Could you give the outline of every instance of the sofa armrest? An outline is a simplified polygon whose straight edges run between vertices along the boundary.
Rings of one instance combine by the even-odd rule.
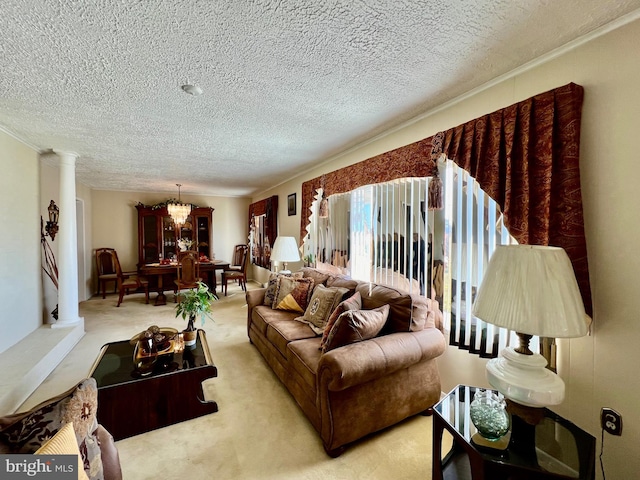
[[[251,311],[255,306],[263,304],[265,295],[267,288],[260,288],[258,289],[246,290],[246,298],[248,310]]]
[[[255,306],[262,305],[264,301],[265,294],[267,289],[265,288],[258,288],[260,289],[247,290],[245,296],[247,304],[247,329],[251,325],[252,311]]]
[[[443,354],[446,348],[445,338],[440,330],[436,328],[429,328],[416,332],[405,332],[389,334],[337,348],[322,355],[318,367],[319,392],[323,388],[332,391],[340,391],[379,378],[423,361],[431,360]]]

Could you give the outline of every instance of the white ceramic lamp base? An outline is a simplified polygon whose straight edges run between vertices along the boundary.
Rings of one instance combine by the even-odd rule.
[[[511,346],[502,350],[499,357],[491,360],[487,364],[487,379],[491,386],[500,392],[507,398],[522,405],[533,407],[543,407],[563,403],[565,388],[563,380],[556,374],[545,368],[547,364],[546,360],[540,354],[526,355],[517,353]]]

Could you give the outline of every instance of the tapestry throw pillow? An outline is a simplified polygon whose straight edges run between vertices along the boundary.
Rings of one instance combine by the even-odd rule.
[[[320,349],[324,349],[328,336],[331,330],[339,316],[346,311],[351,310],[358,310],[362,309],[362,300],[360,292],[356,292],[355,294],[338,304],[329,316],[323,332]]]
[[[282,310],[286,310],[304,313],[307,307],[310,294],[313,289],[313,280],[309,278],[296,278],[281,276],[278,279],[273,309]]]
[[[35,453],[37,455],[76,455],[78,459],[77,463],[78,467],[78,480],[88,480],[89,478],[84,470],[83,462],[76,439],[76,435],[73,427],[73,423],[66,423],[55,435],[44,443]]]
[[[346,345],[366,340],[377,336],[384,326],[387,320],[389,313],[389,305],[384,305],[380,307],[372,310],[350,310],[343,313],[339,316],[330,332],[324,347],[323,352],[327,352],[333,349]]]
[[[278,278],[281,276],[285,276],[295,278],[303,278],[303,272],[293,272],[295,273],[284,274],[274,273],[270,273],[264,299],[263,304],[272,308],[274,304]]]
[[[308,305],[303,316],[295,318],[295,320],[308,324],[311,329],[318,335],[322,334],[326,325],[328,318],[338,303],[340,303],[343,297],[349,290],[345,288],[328,288],[321,284],[315,287]]]
[[[98,425],[96,416],[97,406],[97,386],[94,378],[87,378],[68,391],[54,398],[41,403],[29,411],[10,415],[0,418],[0,442],[6,446],[10,453],[32,454],[59,431],[67,423],[73,423],[77,442],[83,462],[84,469],[92,480],[103,480],[102,460],[96,430]]]

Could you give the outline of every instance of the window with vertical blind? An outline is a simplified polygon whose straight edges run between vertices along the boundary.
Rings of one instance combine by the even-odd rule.
[[[427,211],[427,194],[430,178],[406,178],[380,184],[363,186],[348,193],[333,195],[328,198],[328,215],[320,218],[319,205],[322,192],[312,206],[311,224],[304,246],[305,259],[319,267],[338,273],[345,273],[357,279],[395,287],[415,294],[428,295],[431,289],[431,245],[430,240],[433,236],[433,212]]]
[[[398,179],[388,182],[360,187],[350,192],[328,196],[328,211],[325,217],[320,217],[319,204],[323,194],[320,189],[312,208],[311,223],[304,244],[305,260],[319,268],[348,275],[355,279],[374,282],[438,300],[444,315],[446,328],[450,331],[450,344],[483,357],[495,357],[501,349],[517,340],[515,334],[483,322],[471,314],[472,304],[489,260],[497,245],[517,243],[505,227],[502,214],[496,202],[483,192],[474,178],[450,160],[439,164],[440,176],[443,180],[444,208],[440,210],[428,210],[428,193],[431,177]]]

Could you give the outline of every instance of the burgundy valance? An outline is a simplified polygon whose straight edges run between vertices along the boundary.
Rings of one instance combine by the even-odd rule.
[[[438,158],[442,152],[477,180],[483,190],[499,204],[509,231],[520,244],[550,245],[563,247],[572,261],[587,313],[592,315],[592,307],[582,207],[579,168],[580,124],[583,94],[583,87],[570,83],[468,122],[436,135],[305,182],[302,187],[302,211],[300,239],[304,238],[309,220],[310,208],[318,188],[323,187],[327,195],[346,192],[367,184],[373,184],[404,177],[430,176],[433,168],[432,158]]]
[[[304,239],[309,223],[310,210],[318,189],[322,187],[326,196],[348,192],[365,185],[385,182],[400,178],[411,177],[425,177],[431,175],[434,163],[430,160],[432,148],[430,137],[411,144],[379,155],[310,180],[302,183],[302,206],[300,240]]]

